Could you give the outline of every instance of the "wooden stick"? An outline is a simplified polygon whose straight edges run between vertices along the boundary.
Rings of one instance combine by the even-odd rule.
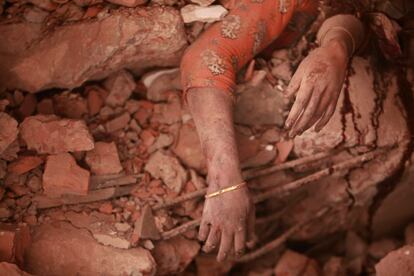
[[[305,177],[299,179],[282,186],[274,188],[270,190],[257,195],[253,198],[255,203],[259,203],[272,197],[278,196],[279,197],[285,196],[292,191],[297,189],[303,186],[308,183],[316,181],[320,179],[325,176],[332,174],[332,173],[346,169],[352,168],[365,162],[371,160],[384,151],[383,149],[377,149],[379,150],[372,151],[347,160],[328,168],[324,169]]]
[[[325,215],[330,209],[329,207],[325,207],[318,211],[315,216],[308,220],[299,223],[293,226],[277,238],[258,249],[252,252],[247,254],[240,258],[235,260],[237,262],[248,262],[266,254],[275,249],[287,241],[290,237],[301,229],[306,225],[319,218]]]
[[[201,219],[197,219],[185,223],[171,230],[161,233],[161,235],[164,240],[169,239],[178,235],[186,232],[191,229],[193,229],[200,225],[201,221]]]
[[[178,204],[192,199],[199,198],[205,195],[207,191],[207,188],[203,188],[205,189],[198,190],[194,192],[184,194],[184,195],[177,197],[176,198],[153,206],[152,208],[153,210],[157,210],[165,208],[168,208]]]
[[[35,196],[32,201],[36,204],[38,209],[44,209],[62,206],[63,205],[70,205],[88,203],[124,196],[130,194],[137,185],[130,185],[128,186],[124,186],[114,187],[97,190],[91,191],[86,196],[80,195],[64,195],[58,198],[50,198],[43,195]]]
[[[92,176],[90,180],[89,187],[90,190],[94,190],[111,187],[128,185],[137,183],[138,179],[141,179],[143,176],[143,174],[136,174],[134,175],[112,175],[96,176]]]
[[[260,169],[253,169],[247,170],[243,172],[243,177],[245,180],[249,180],[262,176],[270,174],[275,172],[292,168],[305,164],[319,160],[325,158],[334,154],[333,152],[322,152],[324,153],[319,153],[314,155],[290,161],[277,165],[266,168]]]

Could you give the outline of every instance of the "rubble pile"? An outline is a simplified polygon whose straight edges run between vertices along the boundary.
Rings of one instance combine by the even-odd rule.
[[[403,219],[386,224],[391,215],[371,210],[379,202],[392,207],[393,195],[406,192],[413,176],[409,150],[410,132],[406,111],[398,94],[400,88],[396,72],[376,73],[367,59],[355,58],[352,63],[353,73],[338,103],[339,107],[328,125],[319,133],[309,130],[293,140],[287,139],[282,129],[293,99],[287,98],[283,93],[296,67],[311,45],[305,38],[289,50],[276,50],[269,59],[258,58],[239,73],[234,118],[241,165],[257,204],[257,230],[260,245],[240,259],[217,264],[214,255],[202,254],[197,236],[206,188],[206,164],[191,115],[181,96],[180,73],[177,67],[183,52],[211,22],[221,20],[232,3],[206,0],[179,1],[175,0],[30,0],[24,1],[0,0],[0,31],[5,40],[0,44],[0,89],[4,90],[0,102],[0,275],[149,275],[170,275],[184,272],[190,275],[222,275],[235,272],[250,275],[331,275],[368,274],[389,275],[390,263],[411,274],[414,236],[413,212],[408,210]],[[384,191],[377,185],[406,166],[401,181],[404,190],[389,191],[381,200],[376,196]],[[396,230],[405,227],[405,240],[395,238]]]

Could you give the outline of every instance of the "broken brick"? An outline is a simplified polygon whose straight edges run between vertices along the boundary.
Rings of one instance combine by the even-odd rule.
[[[155,224],[155,219],[149,206],[145,206],[143,210],[142,211],[141,215],[135,223],[134,228],[134,235],[140,239],[149,239],[156,240],[160,239],[160,235],[158,230]]]
[[[121,115],[107,122],[106,121],[105,127],[106,131],[110,133],[115,132],[119,130],[124,129],[128,124],[131,118],[130,117],[129,113],[126,112]]]
[[[87,96],[87,100],[89,113],[92,117],[93,116],[99,113],[104,103],[104,101],[97,90],[95,89],[90,89]]]
[[[1,111],[0,116],[0,154],[2,153],[16,140],[18,132],[17,125],[18,125],[16,120],[7,114]]]
[[[176,158],[168,155],[160,151],[158,151],[151,155],[144,169],[149,172],[153,177],[157,179],[161,179],[171,190],[179,194],[183,187],[186,182],[188,177],[187,173]]]
[[[20,127],[21,136],[23,140],[27,145],[29,149],[35,150],[39,153],[57,154],[58,153],[80,151],[87,151],[93,149],[94,146],[93,139],[84,121],[68,119],[62,119],[53,115],[37,115],[26,118],[23,122]]]
[[[190,4],[185,6],[181,10],[181,15],[183,19],[184,23],[189,23],[197,21],[204,22],[214,22],[220,20],[226,16],[228,12],[223,6],[219,5],[214,5],[206,7],[195,5]]]
[[[94,149],[86,153],[85,161],[89,166],[94,174],[100,175],[105,174],[114,174],[118,173],[122,171],[122,167],[119,158],[117,148],[114,142],[109,143],[101,142],[96,142]]]
[[[58,196],[64,194],[71,194],[86,195],[88,192],[90,172],[78,166],[73,156],[68,153],[60,153],[62,154],[48,156],[43,177],[43,185],[44,193],[51,196]]]
[[[40,114],[48,115],[49,114],[53,114],[55,113],[54,108],[53,100],[51,99],[47,98],[42,100],[37,104],[37,112]]]
[[[37,104],[37,100],[35,95],[31,94],[27,94],[24,98],[24,99],[18,110],[18,114],[20,119],[23,119],[31,115],[35,112]]]
[[[112,75],[104,82],[104,86],[109,92],[109,94],[105,101],[107,105],[113,107],[118,106],[122,106],[131,95],[136,86],[135,82],[132,75],[124,70],[122,70]]]
[[[80,119],[88,112],[87,103],[85,99],[78,94],[69,92],[65,92],[60,94],[53,97],[54,105],[54,109],[57,115],[67,118],[76,119]]]
[[[22,156],[17,159],[17,160],[13,162],[8,165],[8,171],[11,173],[19,175],[23,174],[32,170],[36,168],[41,164],[43,163],[43,159],[37,156]]]
[[[414,249],[413,245],[408,245],[396,250],[391,252],[378,263],[377,263],[375,267],[376,275],[380,276],[399,275],[414,275]]]
[[[146,3],[146,0],[106,0],[111,3],[128,7],[136,7],[140,5],[142,5]]]

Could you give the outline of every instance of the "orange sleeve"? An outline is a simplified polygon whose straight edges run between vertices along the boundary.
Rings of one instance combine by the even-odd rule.
[[[295,9],[296,0],[237,0],[237,4],[222,21],[215,23],[196,40],[186,51],[181,63],[181,71],[184,94],[191,88],[202,88],[213,87],[231,93],[234,91],[235,83],[235,73],[258,53],[272,42],[281,33],[288,23],[292,16]]]

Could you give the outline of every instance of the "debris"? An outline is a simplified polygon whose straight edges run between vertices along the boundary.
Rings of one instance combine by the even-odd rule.
[[[191,2],[199,5],[203,7],[205,7],[210,6],[213,2],[214,4],[215,0],[191,0]]]
[[[106,98],[105,103],[112,107],[118,106],[122,106],[131,95],[136,86],[135,82],[132,75],[128,71],[122,70],[108,77],[104,83],[104,86],[107,91],[109,91],[109,95]]]
[[[115,248],[124,249],[129,249],[131,246],[130,242],[127,240],[126,239],[115,236],[109,235],[110,234],[93,233],[93,237],[100,243],[106,246],[111,246]]]
[[[155,102],[166,101],[168,100],[168,92],[172,90],[181,90],[180,73],[178,67],[173,69],[161,70],[151,72],[144,75],[141,80],[147,89],[147,96],[148,100],[155,101]]]
[[[85,122],[79,120],[63,119],[53,115],[37,115],[26,118],[20,126],[20,131],[22,139],[27,145],[29,149],[35,150],[39,153],[55,154],[67,152],[86,151],[93,149],[94,146],[92,137],[85,123]]]
[[[131,118],[130,117],[129,113],[126,112],[121,115],[107,122],[106,121],[105,127],[106,131],[110,133],[112,133],[125,128],[128,124]]]
[[[2,153],[16,140],[18,132],[17,126],[18,124],[16,120],[7,114],[1,111],[0,116],[0,130],[1,128],[0,135],[0,154]]]
[[[191,262],[198,253],[200,249],[200,246],[198,242],[193,240],[189,240],[183,237],[179,236],[168,240],[160,241],[155,243],[155,247],[153,251],[153,255],[157,262],[157,275],[171,275],[176,274],[183,271]]]
[[[282,256],[279,260],[276,266],[274,271],[275,275],[301,275],[316,276],[321,275],[321,271],[316,261],[308,258],[304,255],[295,252],[288,249]]]
[[[177,159],[164,153],[160,151],[158,151],[151,155],[144,169],[151,174],[154,178],[158,179],[160,178],[173,192],[179,193],[182,189],[188,178],[187,173],[178,161]]]
[[[149,206],[145,206],[142,211],[142,213],[138,220],[135,222],[134,229],[134,234],[132,234],[136,236],[140,239],[146,239],[157,240],[161,237],[155,224],[155,219]]]
[[[54,108],[53,100],[48,98],[41,100],[37,105],[36,109],[39,114],[48,115],[53,114],[55,113]]]
[[[182,112],[181,99],[177,94],[171,94],[169,97],[168,103],[165,103],[155,104],[151,121],[154,122],[162,124],[166,124],[170,125],[181,121],[182,118],[181,113]]]
[[[204,7],[196,5],[189,4],[181,8],[181,15],[183,19],[184,23],[189,23],[197,21],[203,22],[207,22],[209,23],[221,20],[226,16],[228,12],[223,6],[219,5],[213,5],[208,7]]]
[[[144,0],[106,0],[111,3],[128,7],[137,7],[137,6],[145,4],[148,1]]]
[[[157,150],[165,148],[170,146],[174,141],[174,140],[173,136],[169,135],[170,134],[161,133],[156,139],[154,143],[147,149],[148,153],[152,153],[156,151]]]
[[[85,160],[88,165],[91,169],[92,173],[99,175],[112,174],[116,174],[122,171],[122,167],[120,162],[116,145],[114,142],[109,143],[101,142],[96,142],[93,150],[87,152],[86,155]]]
[[[43,177],[43,188],[45,194],[55,197],[64,194],[71,194],[86,195],[88,192],[90,172],[77,165],[75,159],[68,153],[60,153],[62,154],[48,156]]]
[[[36,168],[43,163],[43,159],[37,156],[22,156],[17,159],[17,160],[13,162],[8,165],[8,172],[19,175],[23,174],[32,170]]]
[[[31,115],[35,112],[37,104],[37,100],[35,95],[31,94],[27,94],[24,98],[24,99],[19,108],[17,114],[18,112],[19,119],[23,119]]]
[[[370,244],[368,250],[368,254],[372,257],[377,260],[379,260],[386,256],[389,252],[396,250],[398,248],[398,244],[395,240],[389,239],[381,239],[383,240],[376,241]]]
[[[99,113],[101,109],[104,104],[104,100],[101,94],[103,94],[98,92],[101,91],[93,87],[89,88],[91,89],[88,89],[87,101],[89,113],[92,117],[93,116]]]
[[[176,142],[172,148],[172,150],[178,157],[183,164],[200,172],[206,172],[206,162],[201,147],[198,135],[195,128],[193,124],[188,123],[181,126],[179,133],[178,138]]]
[[[408,245],[401,248],[390,253],[378,263],[375,267],[376,275],[380,276],[399,275],[414,275],[414,257],[413,259],[414,252],[414,248],[412,245]]]
[[[78,229],[65,222],[57,222],[53,223],[47,223],[35,228],[32,245],[27,255],[27,270],[36,275],[74,275],[78,274],[91,275],[154,275],[156,267],[155,261],[147,250],[139,247],[126,250],[102,245],[96,242],[87,230],[82,229]]]
[[[0,224],[0,262],[7,262],[16,263],[20,266],[24,266],[25,262],[25,255],[29,247],[30,247],[31,239],[29,227],[25,225]]]
[[[75,93],[71,93],[69,91],[53,96],[54,106],[54,110],[57,115],[67,118],[76,119],[81,119],[84,115],[88,113],[87,103],[86,99]]]
[[[136,72],[159,66],[178,66],[182,52],[187,45],[184,27],[180,15],[173,7],[154,7],[137,8],[131,13],[123,11],[112,11],[110,16],[105,16],[99,20],[91,21],[85,20],[63,25],[59,28],[52,29],[48,35],[43,37],[41,31],[41,26],[32,26],[18,22],[4,25],[1,30],[3,41],[4,57],[0,61],[0,80],[1,88],[20,88],[24,91],[36,92],[50,88],[65,88],[72,89],[91,79],[101,79],[116,71],[126,68]],[[19,33],[23,34],[16,41],[15,34]],[[29,51],[26,45],[31,45]]]
[[[293,148],[294,144],[292,140],[286,140],[282,141],[278,141],[280,142],[276,143],[276,146],[278,153],[276,161],[276,164],[280,164],[285,162],[290,154]]]
[[[324,264],[323,269],[323,275],[330,276],[346,276],[347,274],[343,259],[339,257],[332,257]]]
[[[0,262],[0,275],[15,276],[33,276],[19,269],[15,264],[4,262]]]

